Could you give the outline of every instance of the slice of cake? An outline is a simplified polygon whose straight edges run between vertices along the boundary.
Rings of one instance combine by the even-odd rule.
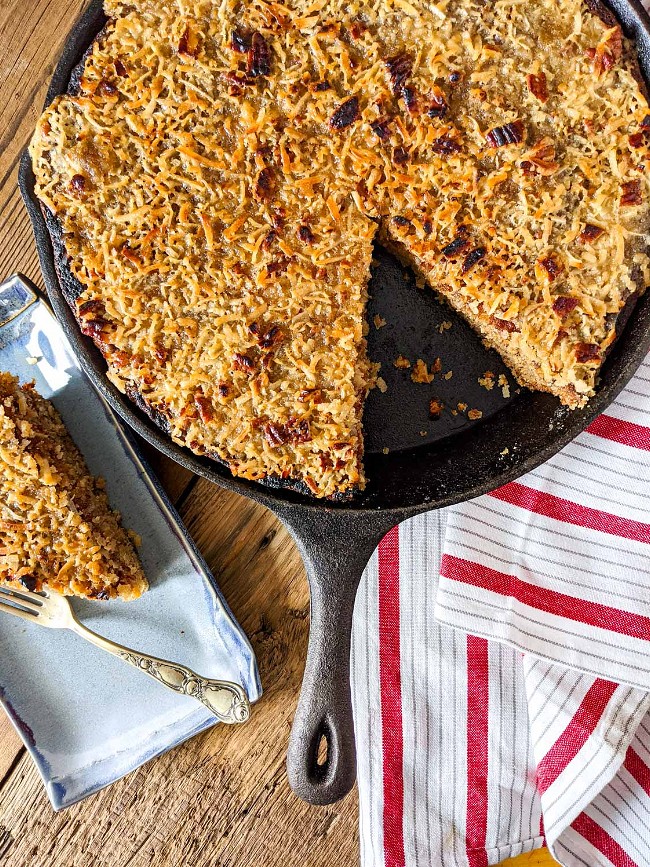
[[[33,384],[20,386],[17,379],[8,373],[0,373],[0,581],[31,590],[41,590],[44,585],[60,593],[98,599],[120,598],[133,600],[148,588],[129,533],[120,525],[119,515],[111,509],[101,480],[92,477],[55,408],[35,391]]]

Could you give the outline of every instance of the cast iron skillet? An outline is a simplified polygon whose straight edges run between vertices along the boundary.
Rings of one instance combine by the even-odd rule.
[[[112,386],[105,374],[106,364],[91,340],[83,336],[63,296],[57,270],[65,280],[65,259],[54,248],[34,190],[34,179],[27,153],[23,154],[18,181],[31,218],[42,269],[52,305],[85,372],[99,392],[136,432],[182,466],[228,489],[249,497],[271,509],[289,529],[303,557],[311,589],[311,630],[304,678],[288,751],[289,780],[296,794],[314,804],[328,804],[344,796],[355,783],[356,762],[349,681],[349,659],[352,613],[358,582],[368,559],[385,533],[408,517],[481,495],[528,472],[555,454],[604,410],[629,380],[650,348],[650,292],[637,303],[604,365],[598,392],[586,408],[571,412],[561,407],[555,398],[514,388],[510,399],[504,399],[500,386],[488,391],[477,384],[484,371],[507,374],[496,354],[488,351],[466,325],[427,290],[419,291],[392,257],[378,249],[371,287],[369,322],[377,312],[389,324],[379,329],[370,324],[369,349],[372,360],[383,362],[381,373],[389,387],[385,395],[373,391],[365,409],[368,488],[351,502],[336,504],[309,499],[293,491],[234,478],[224,465],[199,457],[172,442],[151,420]],[[71,73],[105,22],[100,0],[94,0],[73,29],[52,80],[47,101],[66,91]],[[636,40],[640,64],[646,80],[650,79],[650,19],[637,0],[609,0],[628,36]],[[397,370],[392,363],[400,352],[412,360],[442,358],[442,370],[431,385],[413,384],[407,372]],[[428,400],[435,395],[446,403],[446,411],[438,421],[428,420]],[[459,401],[484,412],[480,423],[471,423],[463,411],[449,412]],[[327,741],[327,757],[320,766],[316,760],[321,737]],[[441,375],[451,369],[454,374],[447,380]]]

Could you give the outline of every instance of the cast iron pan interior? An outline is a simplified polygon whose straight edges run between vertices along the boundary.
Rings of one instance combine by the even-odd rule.
[[[367,489],[350,502],[337,504],[313,500],[292,491],[234,478],[224,465],[199,457],[172,442],[151,420],[114,388],[105,376],[105,362],[92,342],[81,334],[61,291],[54,260],[63,273],[66,267],[60,256],[55,257],[47,227],[34,193],[34,181],[27,153],[23,154],[18,181],[32,221],[40,260],[51,302],[80,361],[96,388],[135,431],[177,462],[216,483],[258,500],[276,512],[291,530],[305,560],[312,592],[312,621],[308,662],[289,752],[290,779],[295,790],[312,803],[327,803],[343,795],[354,782],[354,750],[348,681],[349,629],[358,579],[377,542],[390,527],[417,513],[472,498],[514,479],[548,459],[586,427],[610,403],[633,374],[650,347],[650,292],[639,300],[604,365],[597,394],[583,410],[568,411],[553,397],[519,388],[495,352],[488,351],[464,322],[428,290],[416,289],[412,275],[387,252],[377,248],[370,292],[368,343],[371,359],[382,363],[381,374],[388,386],[386,393],[372,391],[365,409]],[[48,102],[67,89],[72,71],[106,21],[99,0],[94,0],[71,33],[48,92]],[[636,40],[641,68],[647,81],[650,68],[650,20],[637,0],[611,0],[610,5],[629,36]],[[431,363],[439,356],[443,368],[430,385],[413,384],[408,371],[397,370],[392,363],[399,354]],[[490,392],[477,383],[487,370],[507,377],[512,395],[506,400],[498,384]],[[429,420],[427,407],[432,396],[442,400],[446,408],[440,420]],[[452,413],[458,402],[483,413],[481,421],[470,422],[465,412]],[[329,741],[326,764],[316,765],[316,753],[321,735]],[[372,320],[377,313],[387,324],[377,330]]]

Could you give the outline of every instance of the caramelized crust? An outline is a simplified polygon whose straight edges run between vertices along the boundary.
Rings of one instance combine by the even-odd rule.
[[[649,112],[631,51],[616,22],[579,0],[541,0],[537,3],[471,0],[422,3],[390,0],[369,4],[331,0],[278,2],[107,0],[108,26],[87,57],[78,93],[57,98],[40,120],[31,147],[38,197],[60,222],[71,271],[83,287],[74,307],[83,330],[103,349],[112,381],[163,422],[176,442],[228,463],[233,473],[252,479],[288,479],[325,498],[363,488],[361,411],[375,372],[366,355],[363,320],[372,239],[377,231],[500,352],[523,384],[555,393],[570,407],[580,406],[592,395],[600,362],[615,336],[616,320],[632,293],[645,289],[650,273],[647,253]]]
[[[18,380],[9,374],[0,373],[0,582],[39,591],[46,583],[51,589],[66,594],[101,599],[120,597],[126,599],[137,598],[148,586],[128,534],[119,523],[119,516],[112,511],[100,480],[93,479],[54,407],[34,390],[33,385],[19,386]]]

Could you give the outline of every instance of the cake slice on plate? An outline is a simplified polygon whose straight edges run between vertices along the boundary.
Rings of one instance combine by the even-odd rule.
[[[128,532],[121,526],[118,514],[111,509],[102,481],[91,476],[80,453],[67,432],[60,415],[49,401],[39,395],[32,384],[21,386],[15,376],[0,372],[0,581],[39,592],[45,585],[60,593],[97,599],[121,598],[134,599],[147,589],[147,583]]]

